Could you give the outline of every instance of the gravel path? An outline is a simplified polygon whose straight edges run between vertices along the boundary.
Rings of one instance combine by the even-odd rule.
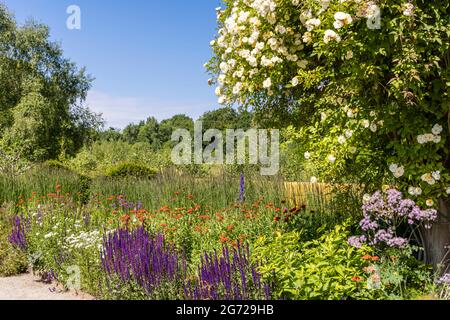
[[[0,300],[93,300],[91,296],[84,294],[77,294],[74,292],[63,292],[52,284],[47,284],[42,282],[36,277],[31,274],[22,274],[24,275],[6,278],[0,278]]]

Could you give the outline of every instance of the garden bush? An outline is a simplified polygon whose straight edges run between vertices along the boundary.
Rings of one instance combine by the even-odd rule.
[[[368,248],[357,249],[348,245],[347,241],[349,232],[347,226],[338,226],[331,232],[316,240],[308,242],[301,242],[301,232],[278,233],[274,239],[260,238],[255,245],[255,256],[262,261],[260,271],[265,279],[270,279],[278,285],[276,292],[280,298],[295,299],[332,299],[337,300],[355,298],[360,295],[360,284],[358,280],[362,279],[365,261],[360,258],[370,252]]]
[[[148,179],[153,178],[158,174],[158,170],[150,168],[144,165],[138,163],[130,162],[124,162],[117,165],[112,166],[105,171],[105,176],[115,178],[128,178],[128,177]]]

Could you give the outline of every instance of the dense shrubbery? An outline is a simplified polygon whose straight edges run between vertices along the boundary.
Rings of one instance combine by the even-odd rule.
[[[153,178],[157,175],[158,171],[150,168],[142,164],[129,162],[125,162],[111,167],[106,170],[105,176],[115,178],[129,178],[127,177],[148,179]]]

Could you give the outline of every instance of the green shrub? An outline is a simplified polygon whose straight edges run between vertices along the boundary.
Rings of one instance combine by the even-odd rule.
[[[65,164],[58,160],[50,160],[46,161],[42,164],[51,169],[63,170],[67,170],[70,171],[70,170]]]
[[[262,263],[260,269],[265,279],[273,281],[277,284],[277,294],[282,298],[300,300],[309,300],[313,299],[324,300],[337,300],[361,297],[362,281],[364,274],[363,268],[366,262],[361,257],[367,253],[367,248],[357,249],[347,244],[349,234],[347,226],[337,226],[334,230],[318,239],[310,242],[300,242],[301,234],[297,232],[279,233],[272,239],[260,238],[255,245],[255,255]]]
[[[129,177],[138,178],[149,178],[147,179],[153,178],[157,175],[158,171],[141,164],[137,163],[129,162],[125,162],[117,165],[112,166],[106,170],[105,174],[107,177],[118,178],[125,178]]]

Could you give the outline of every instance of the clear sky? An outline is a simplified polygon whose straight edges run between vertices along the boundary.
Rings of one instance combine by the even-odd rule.
[[[202,65],[213,55],[208,43],[213,39],[216,29],[215,8],[221,5],[220,0],[83,0],[1,0],[15,16],[19,23],[24,23],[29,17],[50,26],[52,39],[62,44],[66,56],[81,66],[85,66],[87,70],[95,79],[88,100],[89,107],[96,112],[101,112],[107,121],[107,125],[121,128],[130,122],[136,122],[153,115],[160,120],[176,114],[183,113],[196,118],[204,112],[218,107],[214,91],[207,83],[208,75]],[[66,21],[69,16],[66,12],[69,5],[78,5],[81,10],[81,30],[69,30],[66,26]]]

